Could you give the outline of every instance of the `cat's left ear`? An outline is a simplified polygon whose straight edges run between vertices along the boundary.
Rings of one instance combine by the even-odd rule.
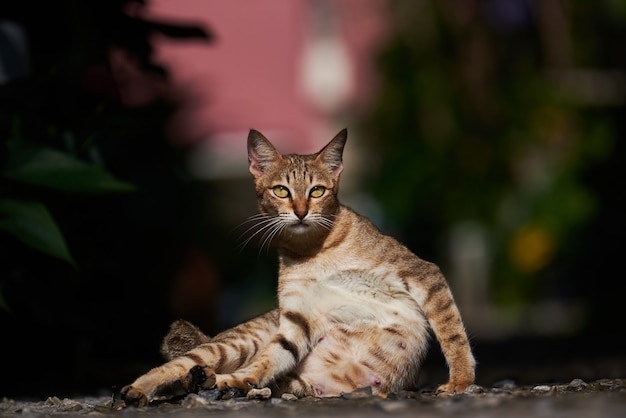
[[[338,177],[343,169],[343,163],[342,159],[343,151],[347,138],[347,129],[344,128],[319,152],[316,158],[318,160],[329,167],[333,176]]]

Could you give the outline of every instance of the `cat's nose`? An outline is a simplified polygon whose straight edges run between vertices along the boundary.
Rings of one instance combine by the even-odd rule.
[[[305,218],[308,213],[308,210],[304,209],[305,210],[294,210],[294,212],[299,219],[302,220]]]

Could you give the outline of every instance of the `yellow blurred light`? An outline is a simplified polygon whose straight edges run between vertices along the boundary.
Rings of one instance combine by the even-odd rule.
[[[509,253],[511,259],[513,263],[517,268],[525,273],[533,273],[540,270],[549,264],[553,257],[555,246],[555,241],[552,235],[547,231],[539,226],[527,224],[521,227],[516,231],[510,244]]]

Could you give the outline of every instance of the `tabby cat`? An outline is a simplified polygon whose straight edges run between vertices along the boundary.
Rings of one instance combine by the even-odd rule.
[[[447,283],[437,266],[419,258],[394,239],[381,233],[371,222],[340,203],[337,198],[339,178],[343,168],[342,155],[348,133],[344,128],[318,153],[310,155],[282,155],[259,131],[251,130],[248,137],[249,169],[254,178],[260,214],[258,229],[277,245],[279,257],[278,308],[210,338],[185,321],[174,322],[162,348],[171,361],[153,369],[122,389],[121,394],[127,404],[145,405],[169,387],[178,386],[188,393],[210,388],[247,390],[268,387],[275,396],[286,392],[301,396],[334,396],[368,386],[378,395],[415,387],[422,358],[426,353],[430,327],[434,331],[449,367],[449,381],[439,387],[439,391],[460,392],[473,383],[475,363],[459,312]]]

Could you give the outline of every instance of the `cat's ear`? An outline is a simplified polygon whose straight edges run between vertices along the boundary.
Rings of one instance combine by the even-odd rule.
[[[329,167],[332,175],[337,177],[343,171],[343,163],[342,159],[343,151],[347,137],[347,129],[344,128],[319,152],[316,158],[324,164]]]
[[[255,178],[261,176],[267,167],[281,157],[280,153],[273,146],[261,133],[253,129],[250,129],[247,141],[249,169],[251,173]]]

